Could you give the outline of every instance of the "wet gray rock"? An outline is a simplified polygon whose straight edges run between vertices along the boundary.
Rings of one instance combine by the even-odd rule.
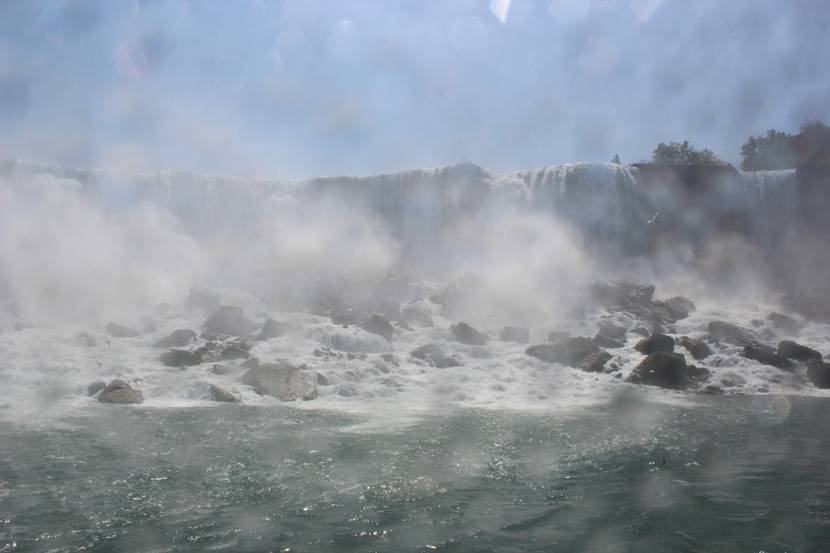
[[[598,333],[593,339],[594,344],[602,348],[613,349],[622,348],[625,344],[623,341],[606,336]]]
[[[683,335],[678,341],[678,344],[689,352],[695,360],[701,360],[711,355],[711,349],[705,342],[699,339],[693,339]]]
[[[558,363],[576,368],[582,359],[591,354],[597,353],[601,350],[593,342],[590,338],[582,337],[574,337],[563,341],[552,344],[539,344],[528,347],[525,351],[526,354],[546,362],[553,363]]]
[[[793,317],[783,314],[774,312],[769,314],[766,318],[776,329],[791,335],[795,335],[804,328],[804,324],[803,324]]]
[[[680,390],[687,389],[688,381],[686,374],[687,365],[684,357],[680,354],[661,351],[656,351],[647,356],[632,372],[628,379],[629,382],[662,387],[667,389]]]
[[[312,377],[299,368],[285,362],[279,362],[270,364],[264,364],[250,369],[243,375],[241,380],[243,384],[252,386],[255,392],[260,395],[275,397],[281,401],[311,400],[317,397],[317,387]]]
[[[487,336],[475,329],[465,322],[460,322],[451,326],[450,330],[455,340],[456,340],[467,345],[485,345],[487,341]]]
[[[240,402],[240,399],[223,389],[219,387],[212,384],[208,384],[208,392],[209,396],[213,401],[231,403],[235,403]]]
[[[555,343],[562,342],[568,340],[572,337],[570,333],[566,331],[550,331],[548,334],[548,343]]]
[[[193,285],[190,289],[187,304],[188,306],[200,309],[207,313],[212,313],[219,309],[221,300],[221,296],[212,290],[198,285]]]
[[[113,322],[109,322],[106,326],[106,333],[113,337],[120,338],[131,338],[140,336],[141,332],[132,328],[121,325]]]
[[[781,356],[789,359],[793,359],[798,361],[807,362],[813,360],[822,361],[822,354],[816,350],[789,340],[783,340],[778,344],[777,353]]]
[[[815,387],[823,389],[827,389],[830,388],[830,363],[822,361],[811,360],[807,364],[807,369],[806,374]]]
[[[267,340],[281,337],[289,333],[297,331],[302,328],[300,325],[293,323],[277,321],[269,317],[263,324],[258,336],[258,340]]]
[[[599,327],[597,335],[616,340],[624,340],[627,332],[626,328],[623,326],[606,320],[604,321],[599,321],[598,324]]]
[[[757,344],[749,344],[745,345],[740,353],[742,357],[760,362],[761,363],[785,370],[789,370],[793,368],[793,363],[788,359],[778,354],[774,348],[766,345],[755,343]]]
[[[169,335],[158,340],[153,346],[157,348],[185,347],[187,346],[197,339],[197,335],[195,331],[188,329],[178,329]]]
[[[204,331],[209,334],[243,337],[256,331],[258,326],[246,317],[242,308],[235,306],[220,306],[214,313],[207,318],[204,324]]]
[[[598,351],[600,352],[591,353],[584,357],[577,363],[576,368],[577,368],[586,372],[604,372],[606,363],[611,360],[612,356],[611,354],[605,351]]]
[[[106,388],[107,384],[103,381],[97,381],[90,384],[87,389],[88,396],[94,396],[98,393]]]
[[[611,307],[618,307],[626,309],[633,308],[648,308],[651,304],[655,288],[653,285],[644,284],[625,281],[619,281],[615,282],[596,282],[589,287],[589,293],[592,300],[600,305]]]
[[[432,316],[431,302],[424,299],[418,299],[408,304],[402,308],[400,316],[401,321],[405,322],[412,325],[420,327],[434,327]]]
[[[690,300],[681,296],[674,296],[676,297],[671,297],[664,300],[665,305],[678,315],[682,315],[681,319],[696,311],[696,305]]]
[[[161,362],[166,366],[180,368],[197,365],[201,364],[203,360],[201,355],[193,351],[180,349],[171,349],[170,351],[163,353],[160,357]]]
[[[410,355],[414,358],[422,360],[439,369],[462,366],[462,363],[457,359],[451,356],[446,356],[441,347],[434,343],[430,343],[421,346],[412,351]]]
[[[648,355],[654,352],[660,351],[670,353],[674,351],[675,342],[673,338],[665,334],[655,333],[640,341],[635,345],[635,349],[641,353]]]
[[[391,342],[394,332],[394,328],[388,319],[382,315],[378,314],[373,314],[360,325],[363,330],[378,335]]]
[[[223,361],[243,360],[250,358],[250,346],[243,342],[225,342],[209,341],[193,352],[201,358],[202,362],[209,362],[213,363]]]
[[[530,329],[522,327],[505,326],[500,333],[500,340],[503,342],[515,342],[521,344],[529,342],[530,334]]]
[[[132,388],[126,381],[115,379],[101,391],[98,400],[103,403],[118,404],[138,404],[143,403],[144,399],[142,392],[139,389]]]
[[[711,321],[708,325],[708,331],[711,339],[716,342],[723,342],[735,345],[742,346],[758,342],[758,337],[753,331],[725,321]]]

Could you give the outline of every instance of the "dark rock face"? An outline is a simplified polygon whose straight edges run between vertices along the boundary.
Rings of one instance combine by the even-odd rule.
[[[133,388],[125,381],[116,379],[111,382],[100,394],[98,400],[103,403],[122,404],[138,404],[143,403],[144,399],[143,395],[141,391]]]
[[[694,365],[688,365],[686,371],[686,375],[687,379],[693,382],[698,383],[707,380],[711,375],[711,371],[710,371],[704,367],[698,367]]]
[[[611,338],[606,336],[602,334],[597,334],[593,339],[594,344],[602,348],[614,349],[623,347],[625,344],[623,341]]]
[[[195,285],[190,288],[189,294],[189,298],[187,303],[190,307],[194,307],[202,310],[208,313],[214,313],[220,306],[221,296],[217,293],[207,288]]]
[[[617,282],[597,282],[590,286],[589,293],[593,301],[602,305],[610,307],[630,308],[633,307],[645,308],[650,306],[653,298],[655,287],[651,285],[621,281]]]
[[[139,331],[113,322],[111,322],[106,325],[106,330],[107,334],[117,338],[131,338],[140,336],[142,334]]]
[[[93,396],[107,387],[106,383],[103,381],[98,381],[90,384],[87,389],[88,396]]]
[[[768,315],[767,318],[775,328],[791,335],[794,335],[804,328],[804,325],[796,319],[790,316],[784,314],[773,312]]]
[[[606,321],[600,321],[597,335],[616,340],[624,340],[627,332],[626,328],[620,325]]]
[[[582,359],[591,354],[599,353],[599,347],[595,345],[591,339],[584,337],[575,337],[553,344],[539,344],[528,347],[525,352],[526,354],[546,362],[553,363],[558,363],[572,367],[576,367]]]
[[[251,321],[245,316],[242,308],[235,306],[220,306],[212,315],[208,317],[204,324],[204,331],[209,334],[226,335],[241,337],[245,336],[253,332],[257,329],[257,325]]]
[[[684,390],[688,385],[686,373],[687,366],[684,357],[680,354],[657,351],[652,353],[635,368],[629,380],[633,382],[639,382],[646,385],[651,385],[674,390]]]
[[[394,332],[394,328],[388,319],[382,315],[378,314],[374,314],[361,324],[361,328],[366,331],[378,335],[391,342]]]
[[[159,348],[184,347],[188,345],[192,342],[197,339],[197,334],[193,330],[187,329],[178,329],[168,336],[161,339],[154,344],[154,347]]]
[[[611,360],[612,356],[611,354],[605,351],[601,351],[589,354],[581,359],[577,364],[576,368],[586,372],[604,372],[606,363]]]
[[[415,349],[409,354],[414,358],[425,361],[434,367],[439,369],[462,366],[462,362],[451,356],[446,356],[440,346],[436,344],[428,343]]]
[[[201,358],[201,362],[212,362],[227,361],[243,359],[248,359],[250,356],[249,352],[250,346],[243,342],[222,342],[210,341],[193,352]]]
[[[315,382],[304,371],[299,368],[284,362],[279,362],[272,364],[264,364],[248,370],[242,377],[242,383],[253,387],[254,391],[259,394],[274,397],[282,401],[310,400],[317,397],[317,388]]]
[[[181,367],[193,366],[202,363],[202,356],[195,352],[187,350],[177,349],[173,349],[160,355],[160,360],[165,366],[183,368]]]
[[[734,345],[743,346],[749,344],[758,343],[758,336],[752,331],[724,321],[711,321],[708,325],[708,332],[713,341],[730,343]]]
[[[231,403],[236,403],[241,400],[237,397],[221,388],[212,384],[209,384],[208,387],[209,396],[213,401]]]
[[[781,369],[788,370],[793,368],[792,362],[788,359],[778,354],[773,347],[755,343],[744,346],[740,354],[742,357],[760,362],[760,363],[773,366]]]
[[[830,363],[821,361],[812,360],[807,363],[807,375],[816,388],[826,389],[830,388]]]
[[[485,345],[487,340],[486,334],[485,335],[464,322],[460,322],[451,326],[450,330],[455,340],[468,345]]]
[[[696,305],[690,300],[681,296],[676,296],[665,299],[664,302],[667,307],[679,315],[686,314],[679,318],[683,318],[696,311]]]
[[[504,342],[516,342],[521,344],[528,343],[530,336],[530,329],[521,327],[505,326],[500,333],[500,340]]]
[[[789,340],[783,340],[778,345],[777,351],[780,356],[790,359],[806,362],[813,360],[822,361],[822,354],[816,350]]]
[[[635,345],[635,349],[643,354],[648,355],[654,352],[659,351],[670,353],[674,351],[675,342],[672,337],[664,334],[655,333],[650,336],[640,341]]]
[[[701,360],[711,355],[711,348],[703,341],[698,339],[694,339],[684,336],[682,336],[678,341],[679,345],[689,351],[693,358],[697,360]]]

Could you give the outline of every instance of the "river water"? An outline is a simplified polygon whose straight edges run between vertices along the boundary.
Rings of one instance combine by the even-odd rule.
[[[830,540],[830,478],[826,466],[830,443],[826,430],[830,404],[825,399],[793,396],[682,396],[655,390],[647,396],[624,394],[604,404],[563,410],[442,409],[429,412],[339,412],[292,406],[157,408],[137,406],[76,406],[56,422],[3,422],[0,430],[0,551],[567,551],[810,551],[823,551]]]

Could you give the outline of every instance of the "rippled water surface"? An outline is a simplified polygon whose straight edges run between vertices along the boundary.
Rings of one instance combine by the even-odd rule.
[[[825,399],[778,396],[730,396],[654,404],[633,398],[565,412],[528,412],[461,409],[426,414],[338,413],[288,407],[243,407],[149,408],[94,405],[51,423],[0,425],[0,551],[687,551],[823,551],[830,542],[830,477],[826,468],[830,445],[827,430],[830,405]]]

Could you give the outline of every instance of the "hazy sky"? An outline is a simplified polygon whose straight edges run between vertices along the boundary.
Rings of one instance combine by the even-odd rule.
[[[830,46],[826,40],[830,11],[824,0],[226,0],[0,0],[0,156],[82,167],[119,167],[142,171],[170,169],[259,176],[296,177],[342,173],[366,174],[470,161],[497,172],[578,161],[609,161],[617,152],[625,164],[648,158],[658,142],[687,140],[737,165],[742,143],[770,128],[793,132],[808,118],[830,122]]]

